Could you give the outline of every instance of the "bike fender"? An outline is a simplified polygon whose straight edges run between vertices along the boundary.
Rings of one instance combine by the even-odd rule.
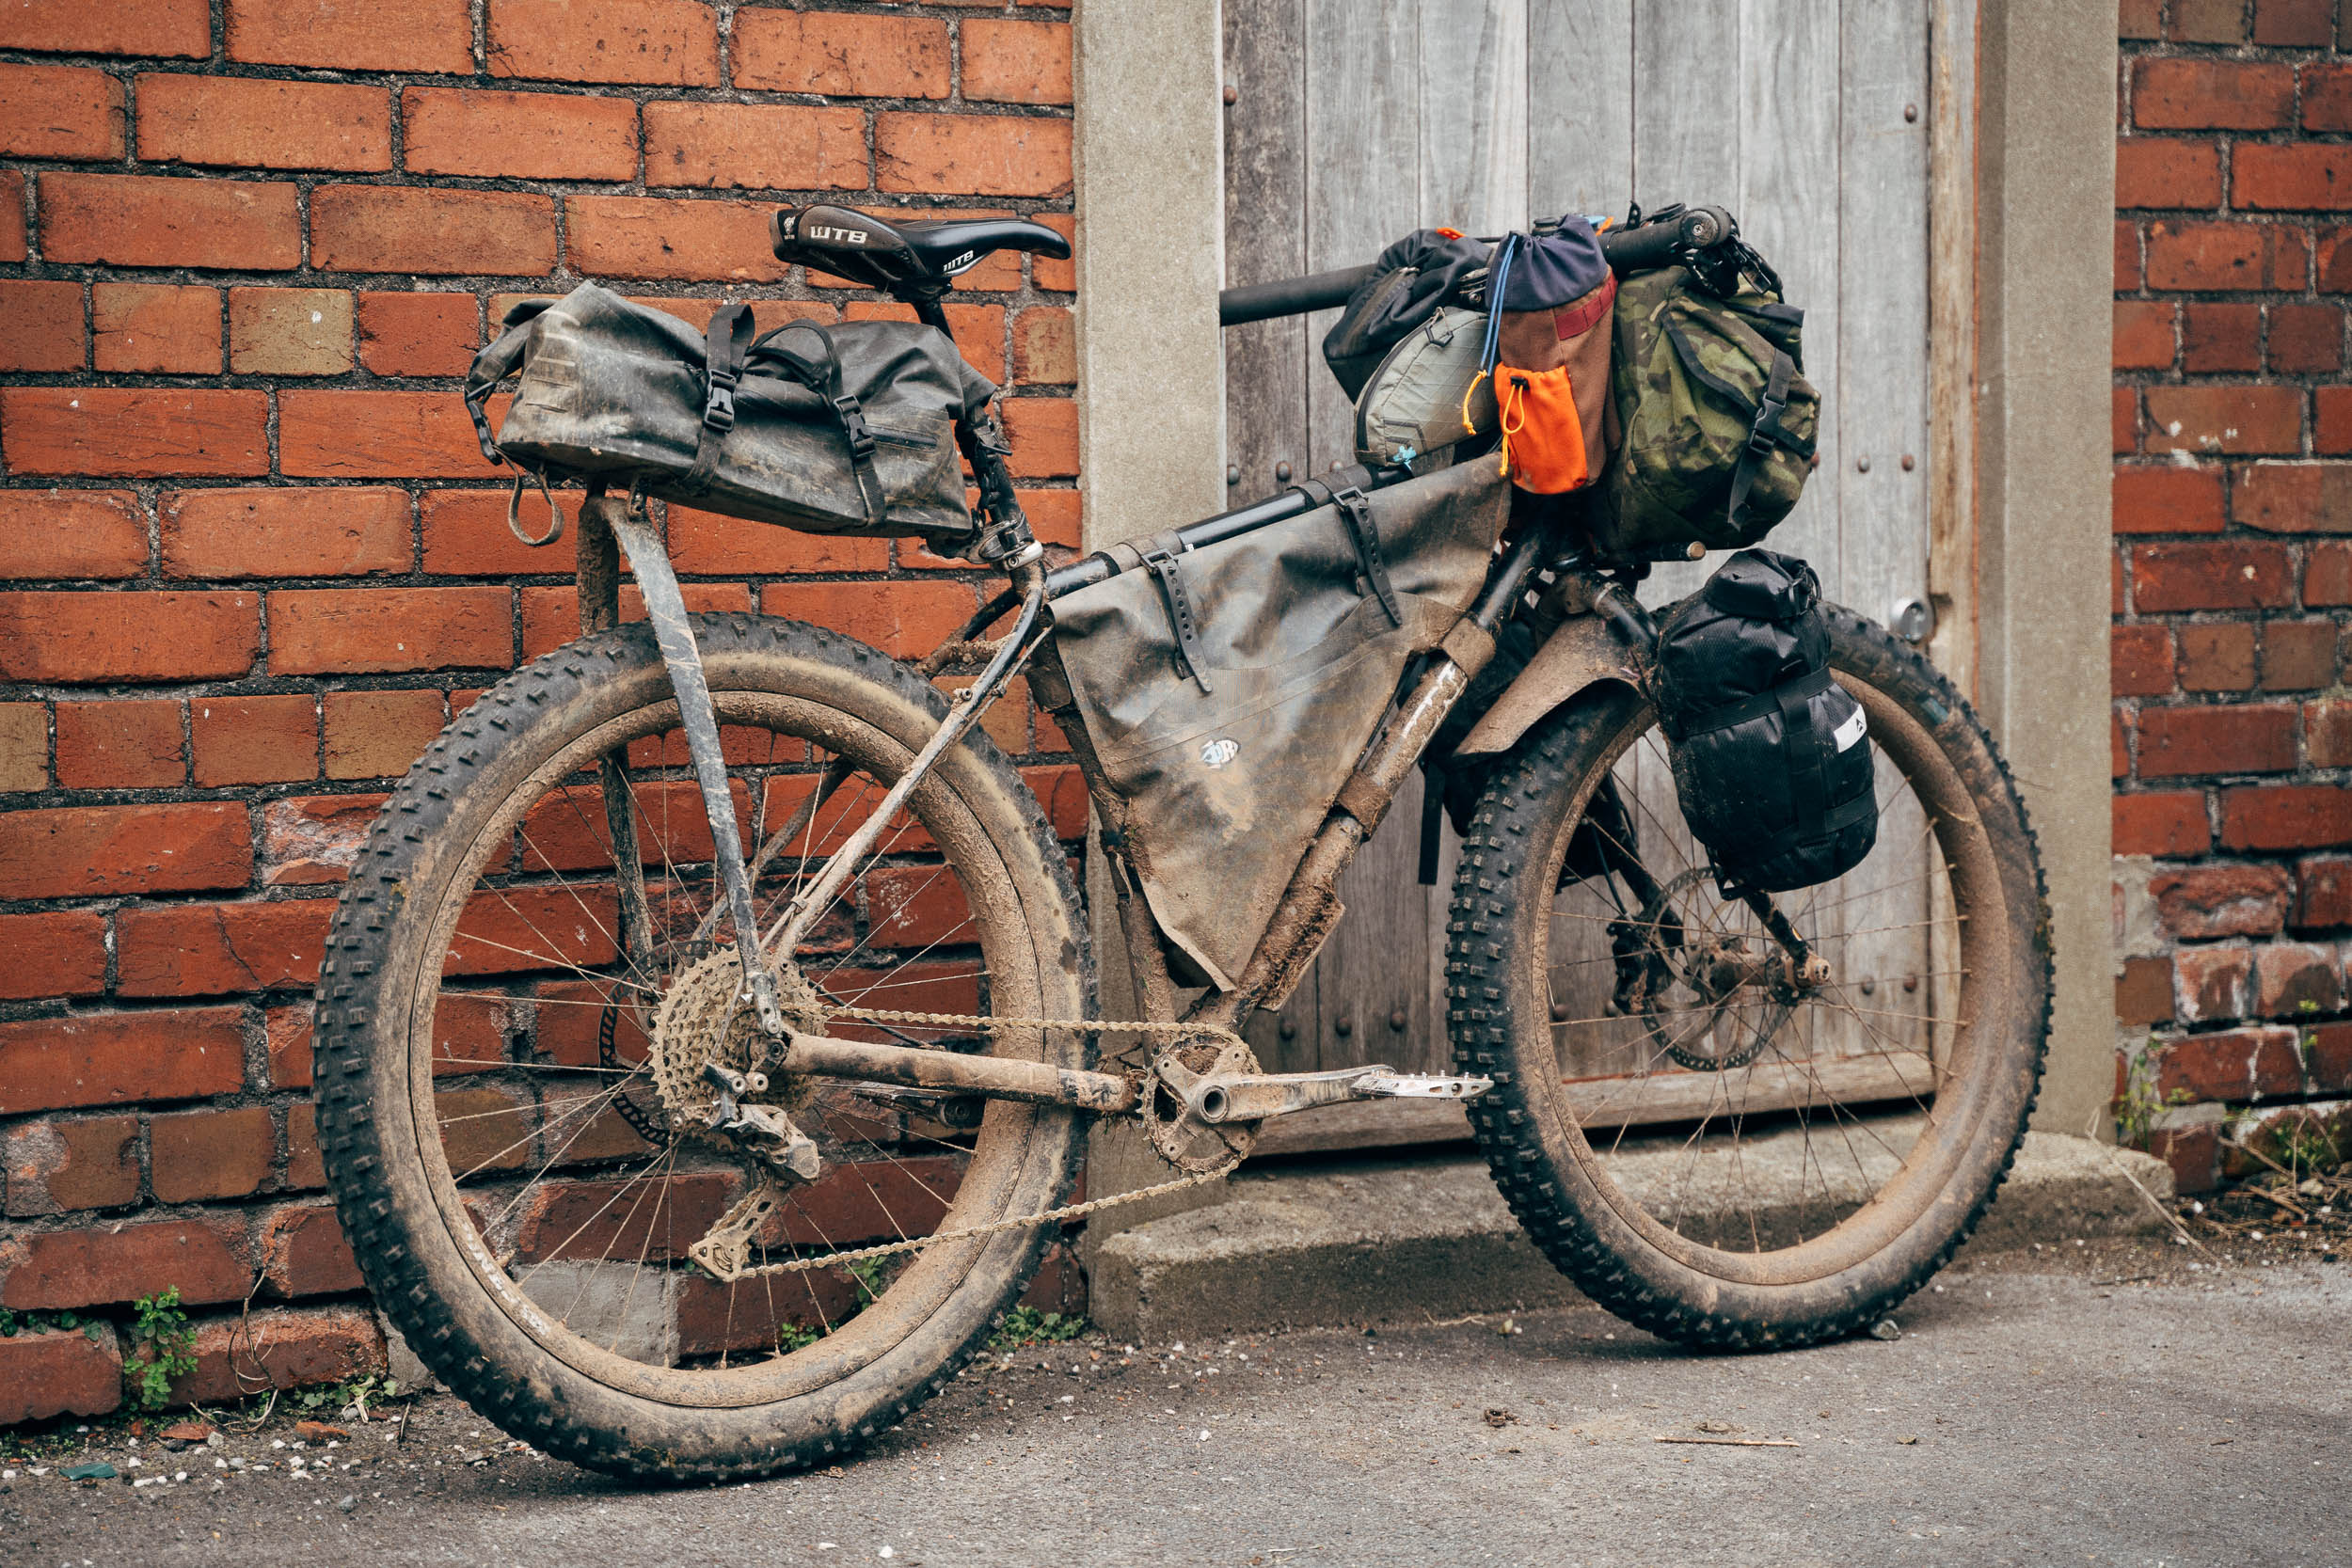
[[[1499,754],[1510,749],[1540,720],[1586,688],[1610,679],[1639,689],[1635,653],[1608,622],[1597,616],[1576,616],[1563,623],[1548,639],[1519,674],[1485,713],[1452,754],[1458,757]]]

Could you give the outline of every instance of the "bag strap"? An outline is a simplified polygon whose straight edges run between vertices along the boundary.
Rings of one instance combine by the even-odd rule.
[[[1181,673],[1192,679],[1205,695],[1213,691],[1198,639],[1198,617],[1175,557],[1184,546],[1171,531],[1154,536],[1141,543],[1137,552],[1140,562],[1151,571],[1159,588],[1177,643],[1177,662]]]
[[[485,457],[494,465],[507,461],[499,450],[484,405],[498,385],[520,368],[531,325],[540,312],[520,321],[514,321],[515,312],[510,312],[510,324],[498,339],[478,353],[469,367],[463,391],[463,403],[477,433],[478,441]]]
[[[1332,495],[1332,503],[1343,519],[1352,543],[1361,574],[1393,626],[1401,627],[1405,621],[1382,554],[1377,529],[1368,499],[1360,489],[1351,486]]]
[[[735,392],[740,382],[755,327],[750,305],[738,302],[722,305],[710,318],[706,334],[706,403],[698,433],[695,460],[675,485],[676,492],[692,498],[706,494],[714,483],[723,440],[736,422]]]
[[[1705,710],[1678,726],[1682,738],[1725,728],[1785,710],[1784,698],[1803,704],[1827,689],[1835,679],[1826,665],[1816,671],[1763,691]]]
[[[789,378],[808,387],[828,404],[842,428],[869,525],[879,527],[886,520],[886,500],[873,462],[876,443],[857,397],[843,390],[839,356],[831,333],[812,321],[794,321],[756,338],[751,305],[739,302],[723,306],[713,315],[706,334],[707,398],[694,462],[675,488],[691,497],[706,493],[714,482],[724,436],[734,426],[737,415],[735,394],[753,357],[780,364]],[[818,339],[818,352],[807,355],[775,341],[785,333],[803,331]]]
[[[1726,515],[1726,524],[1735,539],[1745,531],[1744,510],[1759,467],[1777,446],[1796,449],[1798,443],[1781,422],[1787,408],[1787,397],[1795,366],[1788,353],[1775,348],[1764,392],[1757,406],[1731,480]]]

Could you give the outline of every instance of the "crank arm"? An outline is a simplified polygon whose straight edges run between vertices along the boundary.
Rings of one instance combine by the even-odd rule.
[[[1250,1122],[1331,1104],[1380,1098],[1426,1098],[1466,1101],[1482,1096],[1494,1085],[1490,1077],[1399,1073],[1382,1064],[1314,1073],[1280,1074],[1190,1074],[1172,1062],[1162,1069],[1183,1097],[1189,1112],[1204,1123]],[[1188,1083],[1173,1083],[1182,1074]]]

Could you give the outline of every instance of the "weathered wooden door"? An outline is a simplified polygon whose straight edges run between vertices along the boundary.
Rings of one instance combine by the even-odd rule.
[[[1927,598],[1930,0],[1224,0],[1227,95],[1226,255],[1228,286],[1361,263],[1414,227],[1443,224],[1487,235],[1565,212],[1622,214],[1630,198],[1649,209],[1678,200],[1726,205],[1806,312],[1807,370],[1826,399],[1818,476],[1772,545],[1812,561],[1832,597],[1882,619],[1900,598]],[[1446,1059],[1440,953],[1451,851],[1438,888],[1415,880],[1419,790],[1398,806],[1340,888],[1349,912],[1287,1009],[1251,1031],[1268,1064],[1302,1070],[1377,1059],[1427,1070]],[[1331,313],[1228,331],[1229,488],[1236,505],[1350,457],[1346,402],[1319,357]],[[1693,585],[1712,563],[1661,573],[1645,597],[1653,602]]]

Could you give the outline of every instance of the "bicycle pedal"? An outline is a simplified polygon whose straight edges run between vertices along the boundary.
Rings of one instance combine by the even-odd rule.
[[[1375,1071],[1354,1080],[1353,1090],[1358,1098],[1422,1098],[1468,1101],[1481,1097],[1494,1086],[1493,1079],[1484,1076],[1404,1073]]]

